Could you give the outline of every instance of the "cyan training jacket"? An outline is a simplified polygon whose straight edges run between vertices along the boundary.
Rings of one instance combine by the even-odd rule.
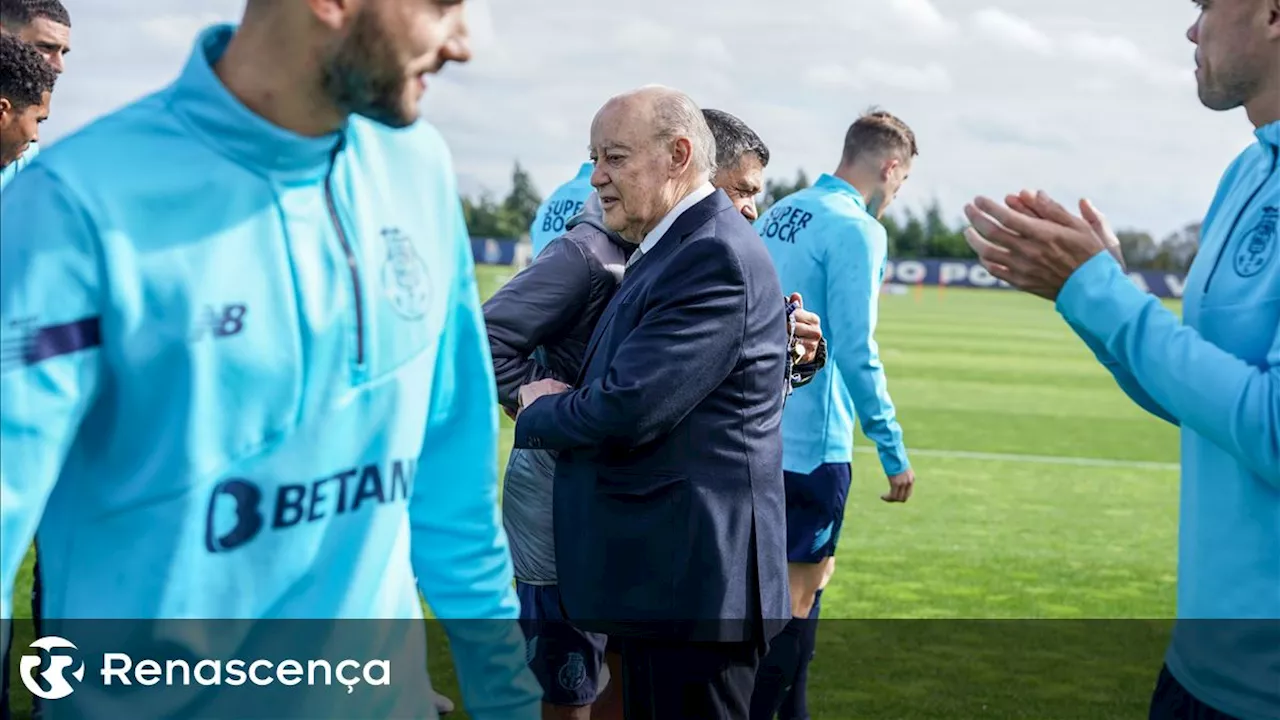
[[[1245,150],[1226,172],[1202,226],[1200,247],[1186,279],[1182,322],[1153,296],[1136,288],[1110,253],[1099,253],[1071,276],[1057,298],[1057,308],[1134,401],[1158,417],[1180,426],[1182,477],[1178,560],[1177,625],[1165,659],[1172,674],[1200,700],[1241,720],[1272,720],[1280,716],[1280,257],[1277,229],[1280,209],[1280,121],[1256,129],[1257,142]]]
[[[465,706],[474,718],[536,718],[541,694],[526,667],[508,546],[497,509],[497,398],[471,253],[448,149],[436,130],[422,122],[397,131],[354,116],[339,133],[311,139],[283,130],[250,111],[226,90],[212,70],[234,29],[218,25],[203,32],[177,82],[48,147],[5,191],[0,219],[0,311],[4,351],[0,391],[0,616],[11,618],[14,578],[38,528],[45,618],[421,619],[420,591],[449,634]],[[423,666],[398,668],[399,682],[368,697],[361,716],[434,717]],[[409,637],[370,633],[366,655],[396,654]],[[188,716],[184,710],[142,704],[129,715]],[[202,643],[192,636],[170,640],[199,658]]]

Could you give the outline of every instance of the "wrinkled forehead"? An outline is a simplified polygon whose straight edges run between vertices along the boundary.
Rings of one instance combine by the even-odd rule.
[[[47,18],[42,17],[32,20],[19,34],[19,38],[31,45],[55,45],[64,48],[69,45],[70,37],[70,28]]]
[[[761,187],[763,183],[763,166],[759,157],[753,152],[745,152],[734,165],[719,170],[716,177],[726,184],[732,185],[741,190],[747,190]]]
[[[594,118],[591,129],[591,144],[593,148],[602,150],[618,146],[637,148],[652,142],[655,134],[652,113],[647,107],[639,103],[623,101],[614,101],[602,108]]]

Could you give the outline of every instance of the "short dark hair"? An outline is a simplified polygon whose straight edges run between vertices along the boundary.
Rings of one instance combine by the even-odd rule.
[[[0,0],[0,25],[12,31],[18,31],[24,28],[36,19],[45,18],[70,28],[71,22],[69,14],[65,7],[60,0]]]
[[[849,128],[845,137],[843,152],[843,162],[850,163],[865,155],[881,156],[890,152],[902,153],[908,159],[918,155],[918,147],[914,133],[903,121],[890,113],[876,108],[872,108],[855,121]]]
[[[724,111],[713,109],[704,109],[703,114],[715,140],[716,146],[716,165],[718,169],[729,169],[737,166],[743,156],[749,152],[756,154],[763,166],[767,166],[770,158],[769,150],[759,136],[740,119]]]
[[[6,99],[18,110],[23,110],[32,105],[41,105],[44,92],[52,92],[57,76],[57,72],[34,47],[12,35],[0,34],[0,96]]]

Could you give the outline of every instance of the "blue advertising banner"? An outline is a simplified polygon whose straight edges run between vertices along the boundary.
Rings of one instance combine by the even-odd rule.
[[[1009,289],[1008,285],[994,277],[976,261],[947,259],[906,259],[889,261],[884,282],[905,285],[943,286],[977,288]],[[476,264],[525,266],[531,260],[529,246],[513,239],[472,237],[471,242]],[[1140,288],[1161,298],[1181,299],[1185,280],[1185,274],[1142,270],[1135,270],[1128,273],[1131,280]]]
[[[959,287],[1011,289],[1008,284],[994,277],[978,261],[938,259],[914,259],[908,260],[889,261],[884,282],[906,285],[945,286]],[[1158,297],[1181,299],[1186,275],[1179,273],[1169,273],[1158,271],[1135,270],[1128,273],[1131,280],[1141,289]]]

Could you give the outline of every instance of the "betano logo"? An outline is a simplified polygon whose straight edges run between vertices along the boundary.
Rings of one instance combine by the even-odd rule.
[[[301,661],[288,659],[276,663],[262,658],[251,662],[240,659],[225,661],[205,659],[192,665],[184,660],[161,661],[146,659],[136,662],[125,653],[104,653],[101,674],[104,687],[112,684],[154,686],[163,682],[166,686],[198,684],[205,686],[240,686],[248,682],[258,686],[268,686],[278,681],[281,685],[292,686],[304,683],[309,686],[331,685],[335,679],[351,693],[358,684],[390,686],[390,667],[388,661],[379,659],[363,663],[349,659],[334,663],[324,660]],[[50,668],[39,674],[49,685],[48,691],[38,682],[35,672],[44,663],[40,655],[24,655],[19,663],[23,683],[35,696],[47,700],[57,700],[71,695],[75,689],[63,675],[66,670],[76,664],[71,674],[78,682],[84,682],[85,665],[67,655],[52,655],[54,649],[78,650],[77,646],[62,637],[48,636],[34,641],[29,647],[50,653]]]
[[[71,674],[78,682],[83,681],[85,669],[83,661],[76,663],[70,656],[51,654],[54,649],[78,649],[75,645],[63,638],[55,636],[49,636],[36,639],[29,647],[50,652],[50,667],[39,675],[50,685],[46,691],[37,680],[34,672],[44,664],[40,654],[22,656],[20,663],[20,672],[23,683],[32,694],[42,699],[53,700],[64,698],[74,692],[74,688],[64,676],[64,671],[76,664],[77,666]]]

